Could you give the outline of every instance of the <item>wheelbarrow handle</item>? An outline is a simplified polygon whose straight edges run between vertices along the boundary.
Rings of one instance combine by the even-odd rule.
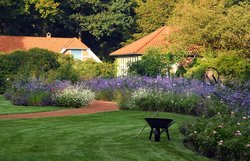
[[[147,126],[149,124],[145,124],[145,125],[139,132],[135,137],[137,138],[143,131]],[[158,109],[153,115],[152,117],[154,117],[159,111]]]

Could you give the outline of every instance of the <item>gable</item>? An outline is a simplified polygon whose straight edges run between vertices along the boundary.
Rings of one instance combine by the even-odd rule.
[[[159,47],[165,47],[170,44],[169,42],[165,40],[167,36],[174,32],[178,30],[174,27],[165,26],[163,27],[162,27],[148,35],[132,43],[127,45],[122,48],[115,51],[110,54],[110,56],[130,55],[132,55],[136,54],[141,55],[145,53],[145,52],[148,48]]]

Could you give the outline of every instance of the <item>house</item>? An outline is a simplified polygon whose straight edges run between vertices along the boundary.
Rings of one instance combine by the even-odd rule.
[[[88,47],[78,39],[76,38],[61,38],[51,37],[50,33],[48,33],[46,37],[40,37],[20,36],[0,36],[0,51],[6,53],[8,53],[17,50],[28,50],[32,48],[41,48],[60,53],[73,55],[74,58],[83,61],[88,59],[92,59],[97,62],[101,62],[101,60],[93,53],[89,47]]]
[[[127,75],[128,65],[129,62],[134,62],[140,59],[141,57],[145,52],[148,48],[155,48],[153,47],[161,48],[165,48],[170,44],[167,40],[166,42],[166,37],[178,30],[174,27],[166,26],[164,26],[144,37],[138,40],[119,49],[111,53],[110,56],[114,56],[116,57],[117,65],[117,76],[120,76]]]

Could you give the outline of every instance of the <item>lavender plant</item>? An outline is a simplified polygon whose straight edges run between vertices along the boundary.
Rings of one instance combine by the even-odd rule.
[[[27,105],[40,106],[44,106],[53,105],[54,103],[52,99],[51,98],[51,94],[56,91],[61,90],[62,90],[71,84],[70,81],[55,81],[54,83],[50,84],[40,80],[32,80],[30,81],[18,81],[13,83],[12,87],[7,90],[5,94],[5,98],[11,100],[12,103],[16,105],[24,105],[29,106]]]
[[[197,112],[200,111],[213,110],[208,106],[212,107],[216,104],[217,106],[221,105],[220,109],[230,107],[230,110],[237,111],[242,111],[249,112],[250,102],[250,91],[249,93],[250,86],[248,82],[241,88],[234,89],[226,87],[218,86],[209,86],[201,81],[197,80],[191,80],[180,77],[178,78],[159,77],[154,78],[146,77],[135,77],[119,78],[105,79],[99,78],[83,82],[81,83],[87,86],[95,92],[99,99],[114,100],[118,102],[122,102],[121,104],[128,104],[129,102],[125,103],[120,100],[122,97],[117,100],[117,96],[123,95],[123,97],[127,97],[130,99],[125,99],[126,101],[131,100],[132,93],[140,89],[149,89],[159,93],[160,92],[171,93],[171,95],[176,96],[180,95],[183,96],[187,96],[197,97],[197,99],[201,100],[197,106]],[[187,101],[185,106],[190,105]],[[211,112],[216,114],[216,111]],[[215,101],[221,103],[214,103]],[[176,101],[179,102],[180,98]]]

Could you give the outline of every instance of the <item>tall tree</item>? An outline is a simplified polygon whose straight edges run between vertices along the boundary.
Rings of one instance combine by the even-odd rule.
[[[135,0],[137,4],[137,7],[135,8],[136,14],[136,20],[135,29],[132,37],[125,42],[121,43],[124,45],[128,44],[148,34],[165,25],[167,25],[167,21],[168,19],[171,15],[174,8],[176,4],[179,0]]]
[[[81,0],[64,0],[60,1],[57,1],[61,3],[59,7],[60,10],[60,14],[58,14],[56,21],[51,28],[55,31],[55,35],[62,36],[76,35],[80,34],[84,42],[85,43],[92,48],[97,55],[103,58],[107,58],[107,55],[112,51],[120,47],[120,43],[128,38],[131,34],[130,32],[132,31],[135,23],[134,18],[135,15],[134,8],[135,3],[130,0]]]
[[[186,48],[191,45],[194,44],[198,45],[204,49],[211,49],[215,51],[221,51],[238,50],[246,55],[250,55],[249,50],[250,46],[249,41],[250,43],[250,25],[250,3],[244,2],[228,7],[225,0],[199,0],[195,1],[191,0],[185,0],[177,5],[175,9],[172,17],[169,21],[170,24],[178,27],[180,31],[172,36],[172,41],[174,41],[179,47]]]
[[[48,22],[56,13],[57,15],[57,8],[59,4],[60,3],[55,3],[54,0],[19,0],[15,1],[9,0],[2,0],[0,3],[0,34],[17,35],[39,35],[44,34]]]

